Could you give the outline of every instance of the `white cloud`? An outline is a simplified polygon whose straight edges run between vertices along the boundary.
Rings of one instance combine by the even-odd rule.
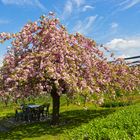
[[[114,29],[118,28],[119,24],[118,26],[118,23],[114,22],[111,24],[111,28]]]
[[[46,9],[43,4],[40,4],[42,3],[38,0],[1,0],[3,4],[8,5],[15,5],[22,6],[26,5],[35,6],[39,8],[44,11],[46,10]]]
[[[94,7],[89,5],[85,5],[82,10],[84,12],[90,9],[93,9]]]
[[[71,16],[72,12],[76,10],[78,8],[79,10],[79,7],[83,5],[85,2],[85,0],[67,0],[64,6],[64,7],[62,15],[62,19],[69,18],[67,17]]]
[[[110,32],[109,30],[110,34],[109,32],[108,35],[112,35],[110,36],[117,34],[119,28],[119,24],[115,22],[112,22],[110,26]]]
[[[9,24],[10,22],[11,21],[7,20],[0,19],[0,24]]]
[[[69,0],[65,3],[65,4],[62,16],[62,19],[64,19],[71,15],[72,14],[73,6],[72,2]]]
[[[35,2],[36,7],[37,6],[44,11],[46,11],[46,7],[38,0],[34,0]]]
[[[93,16],[90,16],[88,17],[83,21],[80,20],[78,21],[77,22],[73,29],[73,32],[78,32],[85,35],[89,35],[87,34],[92,31],[93,27],[93,25],[97,17],[97,15]]]
[[[116,1],[118,0],[114,0],[115,6],[112,11],[111,13],[111,17],[112,16],[121,11],[130,10],[128,9],[135,7],[133,6],[137,6],[140,5],[140,0],[122,0],[118,1],[120,0]]]
[[[119,5],[122,6],[128,3],[129,3],[130,0],[124,0],[121,2],[119,2]]]
[[[129,57],[127,56],[135,56],[140,55],[140,37],[136,37],[138,38],[130,38],[124,39],[120,38],[116,38],[105,44],[105,46],[106,46],[112,51],[116,53],[114,54],[118,57],[123,56]]]
[[[122,6],[122,10],[126,10],[133,7],[134,6],[140,3],[140,0],[126,0],[124,1],[118,5]]]
[[[33,3],[31,1],[23,0],[1,0],[3,4],[4,3],[6,5],[13,4],[18,5],[22,5],[27,4],[31,5]]]
[[[79,7],[85,3],[85,0],[71,0],[76,3],[77,7]]]
[[[71,1],[67,1],[67,2],[64,8],[64,11],[68,13],[66,14],[71,14],[72,12],[73,6]]]

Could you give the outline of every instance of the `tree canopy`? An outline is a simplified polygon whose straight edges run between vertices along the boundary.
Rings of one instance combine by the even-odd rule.
[[[49,16],[41,16],[40,20],[33,22],[29,22],[22,28],[20,32],[11,34],[12,33],[4,33],[4,32],[0,34],[0,42],[2,43],[7,40],[11,40],[11,45],[8,49],[7,53],[4,58],[3,65],[0,72],[1,84],[1,89],[0,96],[6,96],[7,91],[14,99],[18,98],[27,97],[30,95],[38,95],[40,91],[45,90],[50,93],[52,90],[56,89],[57,94],[59,97],[62,93],[66,93],[69,96],[80,92],[87,93],[90,95],[98,93],[109,93],[114,94],[117,89],[128,91],[136,89],[140,84],[140,71],[139,67],[129,67],[121,60],[116,60],[115,63],[109,63],[104,55],[104,54],[96,44],[94,40],[88,38],[78,33],[74,34],[70,34],[66,29],[54,15],[50,12]]]

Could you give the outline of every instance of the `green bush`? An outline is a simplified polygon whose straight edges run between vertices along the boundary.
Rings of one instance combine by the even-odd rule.
[[[82,126],[72,130],[71,132],[66,131],[67,135],[68,135],[68,139],[75,140],[121,140],[136,140],[140,139],[140,104],[138,104],[131,106],[127,107],[124,109],[117,111],[114,113],[110,115],[109,115],[105,118],[99,118],[95,120],[93,120],[87,124],[83,125]]]
[[[132,104],[132,102],[128,102],[118,101],[113,101],[111,102],[112,101],[103,103],[101,107],[117,107],[128,106]]]

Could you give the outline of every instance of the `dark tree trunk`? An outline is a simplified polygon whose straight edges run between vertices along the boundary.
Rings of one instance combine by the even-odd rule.
[[[56,88],[55,84],[53,84],[51,92],[52,99],[53,105],[52,119],[51,125],[52,124],[53,125],[57,125],[59,122],[59,115],[60,101],[60,97],[57,92],[57,88]]]

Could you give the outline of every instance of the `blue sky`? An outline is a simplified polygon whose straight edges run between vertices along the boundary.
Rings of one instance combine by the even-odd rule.
[[[53,11],[63,24],[67,27],[68,31],[72,33],[79,32],[90,38],[94,39],[98,44],[104,44],[108,47],[118,56],[126,57],[131,56],[140,55],[140,0],[0,0],[0,32],[18,32],[24,24],[30,21],[34,21],[38,19],[42,14],[46,14],[50,11]],[[2,59],[4,54],[6,51],[6,46],[10,44],[7,43],[6,44],[0,45],[1,49],[0,50],[0,60]]]

